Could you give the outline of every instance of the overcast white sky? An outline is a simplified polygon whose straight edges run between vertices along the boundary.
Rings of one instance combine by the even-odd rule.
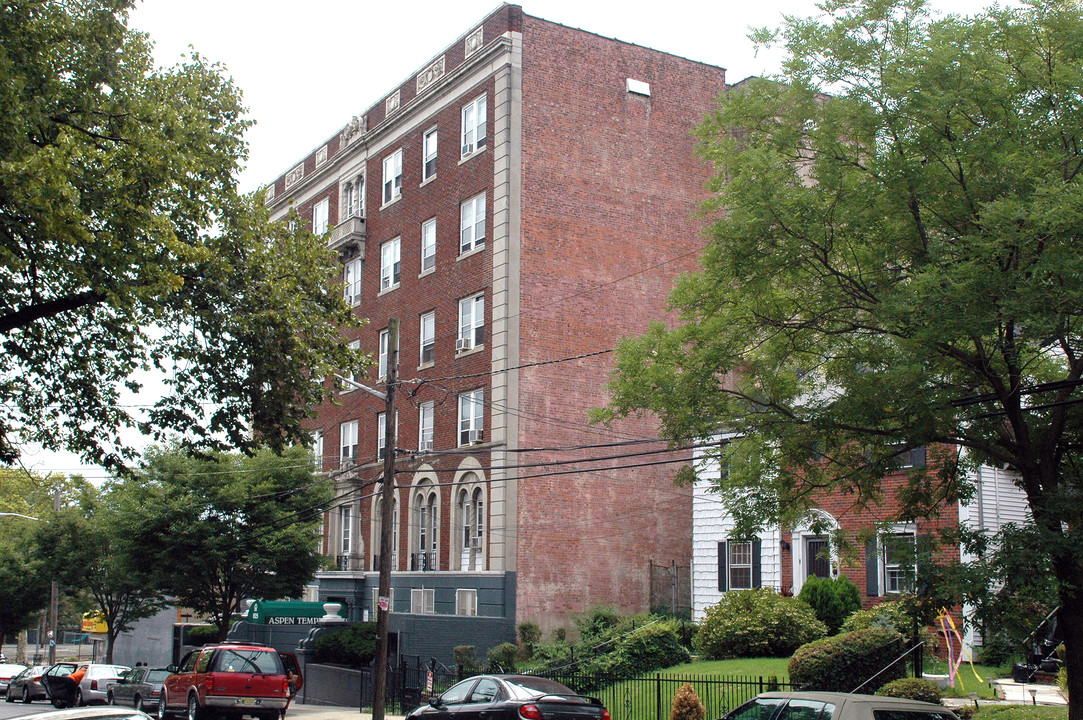
[[[499,6],[497,0],[409,0],[389,3],[370,0],[142,0],[129,20],[132,27],[147,32],[156,44],[155,57],[159,65],[175,65],[190,46],[208,59],[222,63],[244,93],[245,102],[256,125],[247,132],[251,158],[241,178],[242,190],[252,190],[274,179],[363,110],[369,107]],[[779,27],[784,14],[804,16],[818,13],[810,0],[761,0],[752,3],[727,0],[604,1],[596,0],[522,0],[523,11],[537,17],[726,68],[728,82],[777,71],[781,56],[778,51],[757,52],[747,37],[749,27]],[[29,468],[39,471],[82,472],[89,477],[102,476],[101,469],[83,467],[73,455],[40,453],[23,458]],[[932,0],[935,11],[972,14],[993,3],[980,0]]]

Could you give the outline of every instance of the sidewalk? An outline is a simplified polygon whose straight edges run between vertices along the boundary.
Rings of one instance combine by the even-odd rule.
[[[291,704],[287,712],[287,720],[372,720],[371,712],[360,712],[358,708],[324,705],[299,704],[295,702]],[[402,720],[403,716],[397,715],[385,714],[386,720]]]
[[[989,699],[978,699],[979,706],[998,705],[1028,705],[1067,706],[1067,700],[1057,687],[1053,685],[1032,683],[1024,684],[1006,680],[993,680],[997,696],[997,700]],[[945,697],[942,704],[951,709],[957,709],[963,707],[973,707],[974,699]],[[1033,689],[1034,695],[1030,695]]]

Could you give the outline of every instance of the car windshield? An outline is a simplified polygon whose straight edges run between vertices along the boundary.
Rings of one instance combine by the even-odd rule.
[[[589,701],[580,697],[572,690],[558,682],[546,678],[522,676],[513,678],[505,678],[504,680],[514,698],[519,699],[528,699],[535,698],[545,695],[556,695],[566,697],[569,701],[585,703]]]
[[[285,674],[281,661],[277,653],[257,650],[231,649],[223,649],[217,653],[213,663],[212,672],[232,672],[258,674],[278,675]]]
[[[167,670],[152,670],[145,676],[145,681],[150,682],[163,682],[171,673]]]

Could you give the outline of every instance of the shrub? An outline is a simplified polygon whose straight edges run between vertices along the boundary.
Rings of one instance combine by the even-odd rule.
[[[610,629],[618,625],[621,619],[613,607],[605,605],[599,605],[591,608],[581,616],[575,619],[575,624],[581,640],[588,640],[600,636]]]
[[[335,633],[322,635],[315,642],[315,662],[341,665],[358,668],[368,665],[375,658],[377,639],[375,622],[355,623]]]
[[[533,655],[535,649],[541,640],[542,634],[540,627],[536,623],[525,621],[518,624],[517,628],[517,632],[519,644],[519,655],[520,659],[530,659]]]
[[[607,672],[621,676],[647,672],[688,662],[691,658],[689,653],[680,640],[679,629],[680,621],[668,620],[645,625],[618,639],[613,650],[606,656],[608,668]]]
[[[897,659],[901,651],[901,634],[890,628],[869,628],[815,641],[802,646],[795,652],[788,665],[791,682],[808,690],[852,692]],[[895,663],[861,690],[865,693],[871,693],[883,685],[905,676],[905,662]]]
[[[904,636],[908,636],[912,630],[912,620],[905,610],[903,600],[893,600],[880,603],[868,609],[858,609],[845,618],[840,628],[841,632],[847,633],[872,627],[886,627],[894,629]]]
[[[821,578],[813,576],[806,580],[798,596],[812,608],[817,618],[826,624],[831,634],[837,633],[846,617],[862,607],[857,587],[844,576],[833,579]]]
[[[461,646],[456,646],[453,650],[455,661],[463,670],[467,674],[476,674],[480,669],[476,654],[476,646],[471,646],[463,645]]]
[[[691,684],[685,682],[678,690],[672,703],[670,720],[703,720],[706,714],[706,710]]]
[[[827,634],[827,628],[815,615],[806,603],[796,598],[782,596],[769,588],[726,592],[719,603],[708,609],[695,638],[695,646],[704,659],[712,660],[736,657],[783,657],[791,654],[795,649]]]
[[[903,678],[887,683],[876,692],[877,695],[904,698],[938,704],[942,702],[942,696],[939,688],[935,682],[921,678]]]
[[[201,625],[188,628],[187,635],[187,643],[194,646],[202,646],[208,643],[216,641],[219,631],[217,626],[213,625]]]
[[[1063,666],[1059,669],[1056,682],[1061,691],[1067,696],[1068,694],[1068,687],[1067,668]]]
[[[505,672],[510,673],[515,672],[518,648],[514,643],[509,642],[500,644],[489,649],[487,656],[489,672]]]

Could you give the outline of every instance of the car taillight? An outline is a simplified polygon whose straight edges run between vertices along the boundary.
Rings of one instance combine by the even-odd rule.
[[[533,704],[526,704],[528,705],[521,706],[518,711],[520,717],[526,720],[542,720],[542,715],[538,707]]]
[[[91,684],[90,689],[96,691],[98,688],[98,681],[95,679],[91,681]]]
[[[205,681],[204,685],[207,692],[213,692],[214,676],[213,674],[206,674]]]
[[[610,713],[607,709],[603,708],[602,720],[610,720]]]

